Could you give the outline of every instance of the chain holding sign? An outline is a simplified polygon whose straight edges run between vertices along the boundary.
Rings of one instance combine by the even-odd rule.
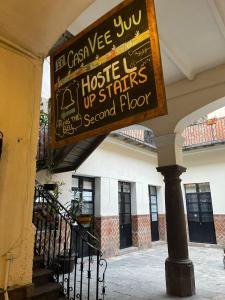
[[[123,2],[77,36],[67,42],[51,56],[51,88],[52,92],[51,113],[52,117],[51,134],[51,142],[53,147],[58,147],[99,134],[104,134],[116,129],[159,116],[167,113],[160,55],[153,0],[128,0]]]

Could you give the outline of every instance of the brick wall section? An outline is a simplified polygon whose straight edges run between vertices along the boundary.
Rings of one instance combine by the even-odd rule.
[[[182,134],[185,140],[184,146],[197,146],[203,144],[209,144],[213,142],[221,142],[225,140],[225,117],[221,117],[223,118],[216,118],[201,122],[197,124],[193,124],[187,127]]]
[[[117,216],[109,216],[105,217],[97,217],[95,218],[96,224],[96,234],[100,241],[101,250],[103,253],[105,257],[110,257],[118,255],[119,253],[120,240],[119,239],[119,217]]]
[[[158,221],[159,235],[159,239],[162,240],[166,241],[167,237],[166,239],[166,218],[165,214],[159,214],[158,217]]]
[[[216,234],[217,244],[222,245],[224,245],[225,243],[225,215],[214,215],[214,220],[215,230]],[[164,214],[160,214],[159,217],[159,230],[160,240],[166,240],[166,218]],[[189,232],[188,227],[187,216],[185,215],[186,222],[187,234],[188,242],[189,240]]]
[[[151,245],[151,235],[150,220],[150,216],[148,215],[133,215],[132,218],[132,236],[133,246],[140,248],[149,248]]]
[[[216,234],[217,244],[224,245],[225,245],[225,215],[214,215],[214,222]]]

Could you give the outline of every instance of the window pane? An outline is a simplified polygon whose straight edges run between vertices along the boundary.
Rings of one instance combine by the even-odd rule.
[[[130,194],[122,194],[124,195],[124,199],[125,203],[129,204],[130,202]]]
[[[131,193],[130,192],[130,184],[128,183],[123,183],[123,192]]]
[[[199,194],[199,199],[200,203],[210,203],[211,205],[211,194],[209,193],[201,193],[203,194]]]
[[[198,201],[197,194],[187,194],[186,196],[187,202],[188,204],[193,203],[198,203]]]
[[[84,203],[82,209],[82,214],[92,215],[93,213],[93,203]]]
[[[154,186],[150,186],[150,194],[152,195],[156,195],[156,187]]]
[[[93,189],[92,184],[93,186],[93,182],[89,180],[84,180],[83,183],[83,189],[91,189],[89,190]]]
[[[210,213],[202,213],[201,218],[202,222],[206,223],[209,222],[213,222],[213,215]]]
[[[122,185],[120,181],[118,184],[118,190],[120,193],[122,189]]]
[[[187,206],[187,210],[190,212],[198,212],[199,210],[198,204],[196,203],[188,203]]]
[[[129,214],[131,209],[130,204],[125,204],[125,213],[128,213]]]
[[[157,206],[155,205],[151,205],[151,212],[153,213],[157,213]]]
[[[81,192],[76,188],[71,189],[73,190],[73,199],[76,200],[80,200],[81,198]]]
[[[124,214],[124,224],[130,224],[131,222],[131,215],[129,214]]]
[[[151,204],[156,204],[157,202],[157,197],[155,196],[151,196]]]
[[[94,200],[92,198],[92,192],[87,191],[83,191],[83,195],[81,196],[83,196],[83,200],[86,201],[92,202],[90,201]]]
[[[188,213],[188,221],[195,222],[200,222],[199,215],[198,213]]]
[[[78,178],[76,177],[72,177],[72,187],[74,187],[78,188]]]
[[[186,193],[196,193],[196,184],[186,184],[185,187]]]
[[[201,212],[209,212],[207,213],[212,212],[212,207],[210,203],[201,203]]]
[[[199,186],[199,192],[210,192],[210,188],[209,183],[200,183]]]
[[[158,221],[158,217],[157,213],[152,213],[151,216],[151,221],[154,222],[154,221]]]

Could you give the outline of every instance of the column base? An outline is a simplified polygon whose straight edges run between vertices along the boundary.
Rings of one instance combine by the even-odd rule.
[[[168,257],[165,263],[166,277],[166,281],[167,293],[170,295],[176,296],[183,297],[191,296],[195,294],[195,286],[194,267],[192,261],[188,259],[189,260],[179,261],[171,261]]]

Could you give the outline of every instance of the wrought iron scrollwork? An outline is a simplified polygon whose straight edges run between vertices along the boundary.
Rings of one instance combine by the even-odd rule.
[[[36,227],[35,242],[34,250],[36,255],[42,256],[44,261],[45,267],[52,270],[54,280],[60,284],[61,290],[68,300],[83,299],[94,299],[99,300],[105,298],[105,274],[107,266],[107,262],[103,257],[99,247],[99,240],[91,233],[84,228],[70,213],[62,204],[57,201],[53,194],[45,190],[43,186],[38,184],[35,190],[34,201],[33,222]]]

